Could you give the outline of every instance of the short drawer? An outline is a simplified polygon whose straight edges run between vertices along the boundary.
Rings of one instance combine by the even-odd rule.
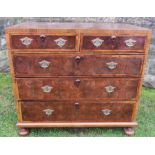
[[[73,109],[74,104],[72,104],[72,105],[65,102],[41,102],[37,101],[33,102],[27,101],[29,102],[21,102],[22,120],[25,121],[60,121],[75,120],[75,115],[73,115],[74,111],[74,107]],[[71,110],[73,111],[70,111]]]
[[[134,105],[130,103],[116,102],[117,103],[103,103],[91,102],[85,103],[85,102],[83,103],[79,103],[78,112],[78,118],[80,121],[91,122],[89,121],[100,122],[126,122],[131,121],[132,117],[133,109]]]
[[[146,37],[144,36],[100,36],[95,36],[85,35],[84,37],[83,35],[82,41],[81,50],[91,50],[95,51],[99,50],[143,50],[144,48]],[[118,52],[120,51],[115,51]],[[122,51],[124,52],[126,51]]]
[[[11,38],[11,47],[14,49],[51,49],[68,50],[75,50],[76,48],[76,40],[77,36],[75,35],[69,36],[61,35],[63,36],[55,35],[12,35]]]
[[[64,78],[60,77],[58,78],[18,78],[16,79],[19,92],[19,99],[22,100],[71,100],[75,99],[82,100],[87,99],[94,100],[98,99],[103,100],[101,99],[108,100],[135,100],[137,95],[137,91],[139,84],[140,79],[136,78],[76,78]]]
[[[66,76],[109,76],[114,77],[118,76],[125,77],[140,77],[141,75],[142,68],[144,59],[143,55],[136,56],[138,55],[87,55],[81,54],[77,55],[71,54],[58,54],[24,54],[15,54],[13,57],[13,64],[16,78],[17,77],[31,77],[31,76],[35,77]]]
[[[129,103],[118,102],[114,103],[108,103],[88,102],[65,101],[58,101],[42,102],[34,101],[36,102],[29,101],[27,102],[21,102],[21,106],[22,116],[23,121],[37,121],[42,122],[40,121],[48,122],[53,121],[61,122],[65,121],[88,122],[127,122],[131,121],[132,117],[133,109],[133,104]]]

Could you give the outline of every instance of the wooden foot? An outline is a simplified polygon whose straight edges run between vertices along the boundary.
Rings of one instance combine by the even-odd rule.
[[[124,128],[124,133],[129,136],[135,135],[134,134],[134,128],[128,127],[129,128]]]
[[[19,131],[18,135],[19,134],[21,136],[27,136],[29,134],[29,130],[25,128],[20,128]]]

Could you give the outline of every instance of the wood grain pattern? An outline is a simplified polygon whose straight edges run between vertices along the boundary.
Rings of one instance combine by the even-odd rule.
[[[41,55],[35,54],[26,55],[28,54],[19,55],[21,54],[15,54],[13,58],[13,62],[15,70],[15,76],[18,77],[38,77],[65,76],[108,76],[115,77],[113,76],[124,77],[140,77],[141,75],[141,70],[143,63],[143,56],[138,56],[134,55],[130,56],[122,55],[106,55],[108,56],[102,55],[85,55],[81,54],[77,55],[73,54],[65,55],[59,55],[39,54]],[[49,62],[49,66],[46,68],[42,68],[39,63],[44,60]],[[118,63],[117,64],[116,68],[112,69],[109,69],[107,63],[109,63],[110,62]]]
[[[83,99],[87,100],[92,99],[117,100],[135,100],[137,95],[137,91],[139,80],[140,79],[124,78],[117,78],[117,80],[113,78],[17,78],[17,83],[19,91],[19,98],[22,100],[50,100],[77,99],[81,100]],[[110,93],[108,93],[104,87],[111,86],[115,87],[114,92]],[[43,86],[48,86],[52,87],[52,89],[49,93],[43,92],[42,87],[45,87]],[[76,81],[77,79],[81,81],[78,82]]]
[[[147,65],[148,52],[151,38],[151,34],[149,33],[148,32],[147,39],[147,44],[145,44],[146,54],[144,56],[144,65],[143,66],[141,76],[143,77],[140,79],[139,88],[137,94],[137,101],[138,101],[136,105],[135,103],[134,112],[133,110],[132,120],[135,121],[136,119],[137,114],[138,110],[140,97],[143,83],[144,77],[145,69]]]
[[[133,105],[129,103],[128,104],[118,103],[108,103],[84,102],[80,102],[79,105],[75,105],[76,101],[74,102],[66,102],[68,101],[61,102],[57,102],[53,101],[55,102],[21,102],[22,111],[23,117],[23,121],[27,121],[29,122],[34,121],[34,122],[38,121],[42,122],[42,121],[46,122],[55,121],[66,122],[70,121],[79,122],[93,122],[91,121],[98,122],[126,122],[131,121],[131,116],[133,109]],[[104,115],[101,111],[105,109],[107,109],[112,110],[111,114],[107,115]],[[50,116],[46,115],[44,111],[46,109],[54,110],[54,111]]]
[[[129,37],[137,36],[141,37],[139,36],[146,37],[149,33],[150,35],[150,31],[149,29],[125,24],[111,24],[113,23],[108,24],[96,23],[98,24],[92,23],[25,23],[14,26],[13,26],[6,28],[6,33],[9,33],[11,38],[11,35],[43,35],[41,34],[48,35],[68,35],[79,34],[76,37],[77,44],[76,49],[77,50],[82,48],[82,44],[78,45],[81,38],[81,43],[82,43],[82,39],[84,35],[91,36],[95,36],[99,35],[108,36],[122,36],[126,37],[131,36]],[[19,49],[14,49],[14,51],[23,52],[30,51],[27,49],[22,49],[22,51]],[[145,50],[136,50],[137,53],[141,53],[146,51],[145,47],[144,49]],[[114,49],[111,50],[109,49],[105,50],[104,51],[105,52],[113,52],[116,50]],[[132,50],[128,49],[124,49],[123,52],[128,52]],[[49,51],[49,49],[42,49],[42,51]],[[103,52],[103,51],[103,50],[100,51],[99,49],[97,50],[93,50],[99,52]],[[11,49],[11,45],[9,43],[8,49]],[[52,52],[56,49],[50,49],[50,52]],[[66,49],[60,49],[58,50],[65,51],[66,51]],[[37,52],[37,48],[32,50]],[[146,41],[144,47],[146,46],[147,42]],[[76,51],[71,49],[70,49],[70,51]],[[84,51],[88,51],[90,50],[86,50]],[[132,51],[134,53],[136,51]]]
[[[99,35],[101,36],[83,36],[82,41],[83,39],[82,48],[82,49],[97,50],[113,50],[111,49],[118,50],[143,50],[144,48],[145,41],[145,37],[139,36],[115,36],[114,40],[112,37],[114,36],[105,36]],[[93,39],[97,39],[96,38],[102,39],[103,41],[102,45],[98,47],[95,47],[92,42]],[[132,47],[130,47],[126,46],[125,41],[129,39],[132,39],[136,41],[135,45]]]
[[[121,24],[81,23],[24,23],[6,28],[7,46],[9,50],[9,58],[14,90],[16,99],[16,107],[18,119],[17,127],[21,128],[42,127],[134,127],[138,124],[135,122],[138,109],[138,102],[140,95],[144,73],[144,67],[146,62],[151,34],[151,30],[131,25]],[[26,47],[19,40],[20,38],[25,36],[34,38],[31,45]],[[104,44],[97,48],[93,46],[91,40],[98,37],[104,40]],[[60,48],[53,41],[58,38],[63,38],[67,40],[66,45]],[[129,49],[124,42],[129,39],[136,40],[136,44]],[[46,116],[42,109],[54,109],[53,117]],[[44,61],[43,60],[50,62],[49,66],[46,68],[42,68],[38,62]],[[104,109],[111,109],[112,111],[111,115],[105,116],[100,111]],[[47,85],[52,86],[52,90],[48,93],[43,91],[42,87]],[[107,93],[105,87],[110,86],[110,85],[115,87],[113,93]],[[118,63],[114,69],[109,69],[107,65],[110,62]],[[43,38],[42,39],[42,35],[47,37]]]
[[[53,35],[54,36],[50,35],[13,35],[11,37],[11,47],[14,49],[51,49],[49,48],[54,49],[75,49],[76,41],[76,36],[59,36],[61,35],[57,36]],[[32,43],[31,44],[27,46],[23,44],[22,43],[20,39],[25,38],[23,37],[27,37],[31,39],[32,39]],[[56,44],[55,40],[59,39],[60,38],[61,38],[65,40],[66,40],[65,45],[61,47]],[[45,36],[44,37],[43,40],[41,36]]]
[[[16,104],[15,103],[16,107],[17,117],[18,121],[22,122],[20,121],[22,121],[21,108],[19,102],[17,100],[19,98],[19,94],[16,81],[15,78],[15,76],[13,64],[12,54],[9,50],[8,55],[8,60],[10,67],[10,71],[12,83],[13,90],[13,94],[16,100]],[[7,47],[7,49],[10,44],[10,38],[9,34],[6,34]]]

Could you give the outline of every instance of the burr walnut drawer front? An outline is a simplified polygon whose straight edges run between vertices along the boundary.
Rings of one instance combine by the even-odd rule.
[[[143,50],[144,49],[145,41],[146,37],[144,36],[96,36],[85,35],[82,39],[82,50]],[[122,51],[124,52],[126,51]]]
[[[133,55],[85,55],[81,54],[77,55],[69,54],[65,55],[53,54],[52,55],[48,54],[15,54],[13,57],[13,62],[15,73],[16,76],[23,77],[32,76],[36,77],[55,76],[88,76],[110,76],[115,77],[113,76],[140,77],[141,75],[141,70],[143,63],[144,59],[143,55],[139,56]]]
[[[22,100],[69,100],[76,99],[80,100],[87,99],[96,99],[115,100],[135,100],[137,95],[137,91],[140,79],[136,78],[81,78],[76,77],[72,78],[64,78],[60,77],[58,78],[18,78],[16,79],[19,92],[19,99]]]
[[[70,50],[75,50],[76,48],[76,35],[67,36],[63,35],[62,36],[58,35],[12,35],[11,38],[11,47],[14,49],[57,49],[61,50],[65,49]]]
[[[62,121],[90,122],[94,122],[92,121],[99,122],[126,122],[131,121],[131,119],[133,111],[133,104],[129,103],[107,103],[87,102],[77,102],[69,101],[71,102],[65,101],[59,101],[41,102],[37,102],[37,101],[33,102],[27,101],[29,102],[21,102],[21,106],[22,116],[23,121],[45,121],[43,122],[53,121],[64,122]]]

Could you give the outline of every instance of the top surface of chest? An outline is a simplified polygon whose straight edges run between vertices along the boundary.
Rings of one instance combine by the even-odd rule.
[[[149,29],[141,27],[131,25],[127,24],[122,24],[104,23],[71,23],[63,23],[65,22],[57,23],[35,22],[26,22],[28,23],[23,23],[8,27],[8,28],[5,29],[9,32],[24,30],[26,31],[29,30],[48,30],[52,29],[59,30],[66,30],[64,29],[73,30],[97,30],[95,29],[102,30],[121,30],[144,31],[148,31]]]

